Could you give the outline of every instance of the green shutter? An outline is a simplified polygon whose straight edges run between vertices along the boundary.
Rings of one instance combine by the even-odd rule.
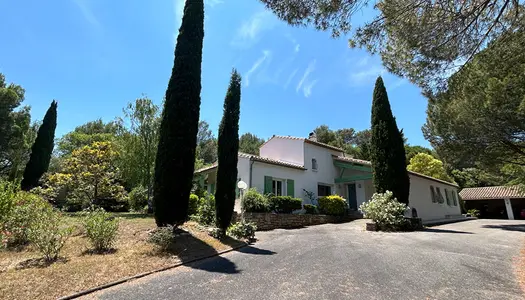
[[[272,193],[272,177],[270,176],[265,176],[264,179],[264,194]]]
[[[287,195],[293,197],[294,197],[294,180],[290,179],[287,179]]]

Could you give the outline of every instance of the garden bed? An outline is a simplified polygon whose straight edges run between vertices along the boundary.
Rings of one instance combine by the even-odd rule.
[[[146,241],[150,230],[156,227],[154,220],[151,216],[139,214],[124,213],[115,215],[122,218],[120,224],[118,238],[115,251],[105,254],[92,254],[88,251],[89,241],[83,236],[79,218],[73,215],[67,217],[67,221],[76,228],[61,253],[61,258],[55,263],[48,265],[41,259],[41,255],[37,252],[33,252],[30,247],[16,251],[0,251],[0,294],[3,299],[53,299],[114,281],[124,277],[155,270],[175,264],[206,256],[241,245],[242,242],[229,238],[221,241],[209,236],[205,228],[194,222],[188,222],[184,224],[183,229],[192,234],[182,234],[177,237],[174,248],[169,254],[164,254],[158,251],[156,247]]]

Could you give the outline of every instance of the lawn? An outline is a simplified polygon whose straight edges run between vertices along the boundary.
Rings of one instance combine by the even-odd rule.
[[[16,251],[0,251],[0,294],[2,299],[54,299],[126,277],[154,270],[196,258],[207,256],[240,245],[240,241],[229,239],[221,241],[209,236],[205,228],[194,222],[188,222],[183,225],[183,229],[189,233],[177,236],[174,248],[170,253],[162,253],[153,245],[147,242],[148,232],[155,227],[154,219],[150,216],[139,214],[124,213],[115,215],[121,219],[118,238],[115,251],[107,254],[90,254],[88,240],[84,237],[78,216],[71,215],[66,218],[74,227],[73,234],[67,242],[58,261],[50,265],[45,264],[38,253],[33,251],[30,247]]]

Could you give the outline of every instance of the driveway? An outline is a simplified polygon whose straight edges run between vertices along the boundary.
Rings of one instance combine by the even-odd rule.
[[[493,220],[476,220],[433,227],[425,231],[409,233],[384,233],[363,231],[364,220],[343,224],[329,224],[294,230],[278,230],[257,233],[259,241],[253,245],[227,254],[123,284],[89,296],[104,299],[364,299],[524,299],[515,278],[512,263],[524,241],[525,221]]]

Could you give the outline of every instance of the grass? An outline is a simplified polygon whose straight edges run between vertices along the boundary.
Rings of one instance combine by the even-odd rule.
[[[148,232],[156,226],[152,217],[146,215],[125,213],[116,215],[121,218],[116,250],[106,254],[90,254],[88,241],[83,235],[78,216],[72,215],[67,217],[67,222],[74,226],[73,236],[68,240],[61,254],[61,258],[56,262],[49,264],[42,260],[40,254],[29,247],[18,251],[0,251],[0,293],[2,299],[53,299],[107,283],[126,277],[154,270],[196,258],[203,257],[241,244],[241,242],[231,239],[220,241],[208,235],[207,230],[194,222],[188,222],[183,225],[183,229],[190,233],[177,236],[175,244],[170,253],[160,253],[155,246],[147,242]]]

